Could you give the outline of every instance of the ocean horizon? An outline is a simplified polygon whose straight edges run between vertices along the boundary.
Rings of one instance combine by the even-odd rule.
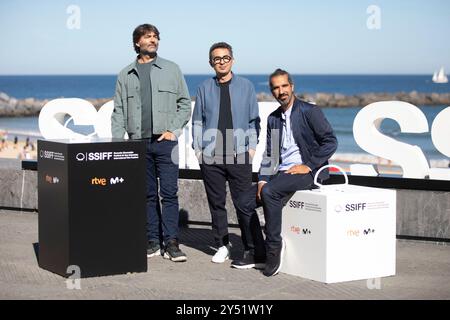
[[[421,93],[450,93],[450,83],[444,84],[437,84],[432,82],[432,75],[340,75],[336,74],[326,75],[312,75],[292,74],[293,79],[296,86],[296,93],[335,93],[349,95],[368,93],[386,93],[409,92],[415,91]],[[117,75],[0,75],[0,91],[18,99],[30,98],[41,99],[53,99],[63,97],[94,98],[108,98],[114,96]],[[268,82],[268,74],[236,74],[250,80],[253,84],[257,93],[270,93]],[[213,74],[184,74],[191,97],[195,96],[197,88],[203,81],[213,76]]]

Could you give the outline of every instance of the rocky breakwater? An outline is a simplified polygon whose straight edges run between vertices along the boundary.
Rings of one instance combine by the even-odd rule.
[[[345,107],[363,107],[373,102],[386,101],[402,101],[411,103],[417,106],[444,105],[450,105],[450,93],[420,93],[413,91],[409,93],[402,92],[398,93],[369,93],[354,95],[346,95],[335,93],[318,93],[308,94],[310,93],[296,94],[299,99],[312,102],[322,107],[334,107],[338,108]],[[5,117],[37,116],[42,108],[49,100],[47,99],[41,100],[33,98],[18,99],[8,96],[6,93],[0,92],[0,116]],[[98,109],[104,104],[113,98],[87,99],[87,100],[90,102]],[[272,95],[267,93],[259,93],[257,96],[258,101],[275,101]]]
[[[46,103],[50,101],[49,99],[43,99],[43,100],[32,98],[18,99],[11,97],[4,93],[0,91],[0,116],[5,117],[16,117],[35,116],[39,115],[42,108]],[[113,98],[103,98],[99,99],[85,99],[92,103],[97,110],[104,104]]]
[[[450,93],[419,93],[415,91],[408,93],[404,92],[394,93],[368,93],[353,95],[346,95],[335,93],[316,93],[312,94],[306,93],[296,95],[299,99],[312,102],[322,107],[364,107],[373,102],[386,101],[404,101],[419,106],[444,105],[450,105]],[[271,94],[261,93],[257,95],[258,101],[275,101]]]

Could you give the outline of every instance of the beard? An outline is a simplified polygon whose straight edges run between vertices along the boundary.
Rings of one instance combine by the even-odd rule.
[[[149,49],[141,48],[140,51],[140,55],[145,55],[153,57],[156,56],[158,47],[155,47],[155,49],[147,50]]]
[[[290,94],[286,94],[282,96],[278,98],[277,97],[277,101],[283,106],[288,106],[290,104],[292,96],[288,95]]]

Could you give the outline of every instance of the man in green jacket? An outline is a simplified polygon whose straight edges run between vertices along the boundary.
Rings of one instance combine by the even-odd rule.
[[[178,202],[178,143],[177,139],[190,118],[191,112],[191,101],[185,80],[178,66],[174,63],[158,56],[157,52],[160,38],[158,29],[150,24],[144,24],[137,27],[133,33],[133,46],[138,55],[136,60],[122,70],[118,76],[114,101],[114,109],[111,120],[113,137],[123,138],[126,132],[130,139],[144,139],[147,144],[146,154],[147,164],[147,231],[148,243],[147,256],[152,257],[161,254],[162,248],[164,257],[176,262],[186,261],[186,255],[179,249],[178,238],[179,207]],[[158,194],[158,177],[160,186]],[[160,195],[162,208],[160,206]]]

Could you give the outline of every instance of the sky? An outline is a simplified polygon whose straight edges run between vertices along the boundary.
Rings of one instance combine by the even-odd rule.
[[[0,75],[93,74],[116,74],[136,57],[132,45],[132,33],[137,24],[148,23],[156,25],[162,34],[158,54],[177,63],[185,74],[210,74],[212,70],[208,63],[208,49],[214,42],[225,41],[233,46],[235,60],[234,71],[243,74],[267,74],[279,66],[295,74],[430,74],[442,67],[450,72],[450,0],[348,0],[344,1],[330,0],[313,1],[287,0],[283,1],[251,0],[229,0],[225,1],[203,0],[140,1],[66,0],[0,0]]]

